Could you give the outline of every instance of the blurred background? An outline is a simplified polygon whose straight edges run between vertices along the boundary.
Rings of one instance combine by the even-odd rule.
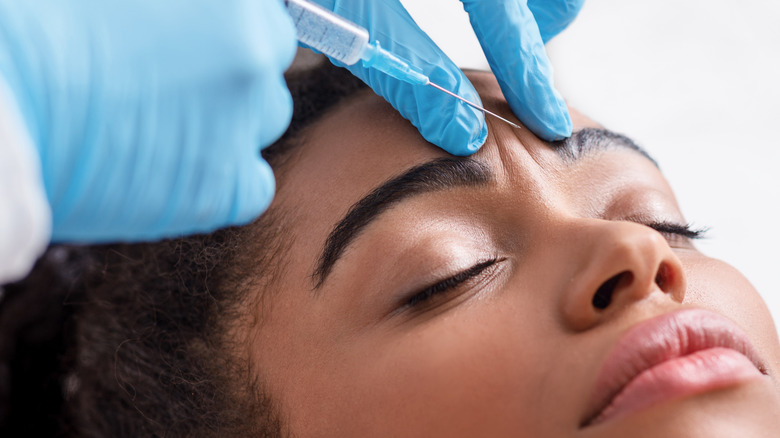
[[[780,287],[776,276],[780,269],[780,195],[780,139],[775,131],[780,125],[780,1],[774,0],[656,0],[648,3],[619,0],[586,0],[583,10],[570,27],[546,45],[554,67],[557,88],[571,104],[610,129],[629,135],[640,143],[659,161],[661,168],[675,190],[686,217],[696,225],[712,227],[707,239],[696,244],[705,254],[725,260],[743,272],[764,297],[776,321],[780,325]],[[487,69],[487,64],[459,0],[401,0],[420,25],[460,67]]]

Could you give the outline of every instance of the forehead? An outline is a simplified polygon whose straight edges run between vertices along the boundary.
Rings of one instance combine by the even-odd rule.
[[[416,129],[386,102],[368,89],[345,101],[304,132],[302,141],[292,165],[276,173],[280,179],[279,190],[276,199],[282,201],[288,199],[302,200],[308,198],[314,200],[328,199],[330,205],[354,202],[361,195],[404,170],[424,162],[448,155],[422,138]],[[511,145],[500,152],[514,154],[516,159],[529,154],[540,161],[550,155],[550,162],[558,161],[548,144],[538,139],[528,129],[517,129],[487,116],[489,135],[484,146],[474,157],[478,159],[493,159],[498,150],[497,145]],[[479,92],[485,107],[511,120],[516,120],[504,98],[494,77],[488,73],[472,73],[468,76]],[[571,113],[575,131],[583,128],[600,126],[572,108]],[[306,195],[298,193],[293,196],[287,194],[303,187]]]
[[[311,273],[317,254],[333,227],[347,212],[353,204],[384,182],[417,165],[449,155],[424,140],[415,128],[384,100],[367,90],[349,99],[304,132],[301,147],[281,175],[275,206],[291,212],[293,233],[296,237],[293,250],[307,255],[301,264],[307,270],[299,273],[306,278]],[[523,180],[531,180],[565,183],[560,177],[586,179],[591,182],[613,178],[609,171],[582,170],[584,166],[567,166],[557,152],[526,129],[517,129],[487,116],[489,135],[485,145],[473,158],[486,163],[495,172],[498,179],[513,184],[523,184]],[[515,119],[492,74],[472,73],[469,77],[479,92],[485,107],[511,120]],[[575,130],[599,125],[575,111],[571,111]],[[640,161],[642,166],[652,167],[651,162],[638,154],[625,150],[619,150],[620,155],[629,155],[631,161]],[[647,184],[658,186],[667,184],[654,168],[643,175],[654,179]],[[539,188],[539,184],[524,184],[531,192]],[[537,192],[538,196],[553,196]],[[588,175],[578,174],[587,171]]]
[[[369,90],[364,90],[341,104],[304,132],[302,142],[293,165],[284,170],[277,199],[287,199],[286,193],[298,186],[307,186],[312,199],[317,199],[324,195],[333,202],[355,200],[355,194],[362,194],[405,169],[436,158],[449,155],[425,141],[414,127],[386,102]],[[528,148],[538,149],[544,144],[526,129],[518,130],[488,117],[489,135],[485,145],[475,156],[485,155],[499,143],[520,143]],[[485,106],[515,121],[509,106],[503,98],[499,87],[492,75],[485,73],[470,73],[469,77],[479,92]],[[572,114],[576,129],[599,126],[574,110]]]

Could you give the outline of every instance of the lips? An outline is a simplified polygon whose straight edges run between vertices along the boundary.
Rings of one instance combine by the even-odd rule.
[[[657,403],[729,386],[762,376],[766,371],[755,349],[743,331],[726,318],[708,311],[691,309],[666,314],[639,323],[622,336],[610,352],[599,373],[584,426],[595,424],[643,409]]]

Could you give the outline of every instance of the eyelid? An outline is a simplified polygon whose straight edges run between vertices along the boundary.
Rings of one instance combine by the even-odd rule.
[[[415,309],[413,308],[424,306],[426,302],[440,295],[445,295],[460,288],[465,284],[471,281],[491,272],[493,267],[505,259],[497,257],[493,257],[489,259],[478,263],[449,277],[438,281],[431,285],[424,288],[407,299],[402,303],[401,307],[405,309]]]

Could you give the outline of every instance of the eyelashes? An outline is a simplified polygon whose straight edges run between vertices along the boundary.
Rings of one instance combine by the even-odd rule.
[[[425,289],[409,298],[405,303],[405,307],[418,307],[423,303],[429,301],[436,296],[455,289],[461,286],[465,283],[480,276],[501,260],[497,257],[492,258],[479,263],[450,277],[425,288]]]
[[[695,227],[691,224],[682,224],[670,222],[665,222],[656,222],[646,223],[645,225],[653,229],[666,236],[675,236],[693,240],[705,238],[709,228],[707,227]]]

